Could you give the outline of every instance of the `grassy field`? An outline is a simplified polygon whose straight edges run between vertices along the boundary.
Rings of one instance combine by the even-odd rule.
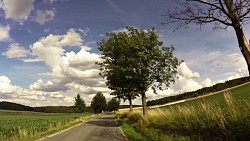
[[[126,125],[128,123],[134,130],[141,134],[145,136],[147,140],[166,141],[171,141],[180,140],[184,141],[195,140],[203,140],[207,141],[214,140],[249,140],[250,136],[250,103],[250,84],[248,84],[243,86],[206,97],[198,99],[188,100],[187,102],[161,108],[158,108],[149,110],[148,117],[146,118],[142,116],[141,112],[135,112],[132,114],[124,113],[120,115],[120,117]]]
[[[16,111],[0,110],[0,141],[18,141],[26,141],[38,139],[54,132],[59,131],[88,119],[95,117],[96,115],[90,113],[68,114],[52,114],[33,112]]]

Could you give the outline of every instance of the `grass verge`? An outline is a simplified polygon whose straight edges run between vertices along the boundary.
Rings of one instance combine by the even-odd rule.
[[[147,140],[164,141],[187,141],[191,140],[208,141],[214,140],[223,141],[225,140],[230,141],[244,141],[249,139],[250,131],[250,105],[248,101],[236,99],[236,100],[232,97],[230,91],[224,92],[224,97],[226,104],[222,106],[220,103],[208,102],[202,102],[190,105],[172,106],[165,108],[161,108],[149,110],[147,119],[143,117],[141,112],[135,112],[131,114],[124,113],[119,117],[128,123],[137,132],[145,136]]]
[[[120,120],[118,116],[118,119],[116,121],[123,131],[127,138],[131,141],[133,141],[146,140],[146,137],[145,137],[139,133],[135,131],[134,127],[133,127],[125,121],[121,119]]]

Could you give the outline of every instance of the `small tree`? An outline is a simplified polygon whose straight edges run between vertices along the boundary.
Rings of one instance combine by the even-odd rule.
[[[120,101],[116,98],[112,98],[107,104],[107,110],[111,112],[113,111],[117,111],[119,109]]]
[[[105,110],[106,110],[107,105],[105,96],[100,92],[98,92],[93,98],[91,102],[91,108],[93,108],[95,114],[96,113],[100,113]]]
[[[79,92],[75,98],[75,107],[77,111],[75,111],[80,113],[85,111],[84,110],[86,107],[85,101],[81,98]]]
[[[119,92],[122,92],[123,95],[134,92],[130,94],[140,94],[142,98],[143,114],[147,115],[146,91],[151,87],[155,94],[157,88],[161,90],[165,88],[169,87],[170,83],[175,81],[175,77],[177,73],[177,67],[180,63],[177,58],[173,56],[174,47],[167,47],[163,46],[163,42],[158,40],[158,36],[154,28],[146,30],[142,30],[131,27],[126,27],[127,32],[113,33],[107,33],[110,39],[104,40],[103,38],[102,42],[98,43],[99,47],[98,49],[102,52],[101,56],[102,62],[98,63],[101,68],[101,76],[107,79],[106,84],[112,89]]]

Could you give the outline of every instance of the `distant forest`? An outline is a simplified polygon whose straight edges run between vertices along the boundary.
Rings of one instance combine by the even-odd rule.
[[[37,112],[54,113],[71,113],[75,112],[75,110],[73,106],[52,106],[36,107],[32,107],[19,104],[10,102],[3,101],[1,102],[0,103],[0,109],[8,110],[23,111],[32,111]]]
[[[173,96],[167,97],[162,98],[153,100],[147,102],[147,106],[160,105],[175,101],[182,100],[184,99],[196,97],[210,93],[215,92],[222,90],[239,85],[244,83],[249,82],[250,78],[250,77],[241,77],[243,78],[239,78],[232,80],[227,81],[223,83],[219,83],[209,87],[205,87],[198,90],[189,92],[185,92],[185,93]]]

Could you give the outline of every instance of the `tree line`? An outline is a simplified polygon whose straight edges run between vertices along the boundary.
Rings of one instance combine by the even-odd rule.
[[[160,105],[175,101],[182,100],[184,99],[196,97],[210,93],[215,92],[222,90],[239,85],[244,83],[249,82],[250,78],[248,77],[241,77],[243,78],[239,78],[231,80],[226,81],[223,83],[219,83],[209,87],[205,87],[197,90],[196,91],[186,92],[182,94],[179,94],[174,96],[166,97],[158,99],[148,101],[147,104],[149,106]]]
[[[0,102],[0,109],[8,110],[23,111],[32,111],[36,112],[53,113],[78,113],[89,112],[100,113],[104,111],[110,112],[115,111],[116,111],[119,109],[120,103],[119,99],[115,98],[112,98],[110,101],[106,102],[106,99],[104,95],[100,92],[98,92],[93,98],[90,106],[86,106],[85,101],[81,98],[80,94],[77,94],[75,98],[75,102],[73,106],[49,106],[33,107],[27,106],[20,104],[9,102],[5,102],[7,101]]]

